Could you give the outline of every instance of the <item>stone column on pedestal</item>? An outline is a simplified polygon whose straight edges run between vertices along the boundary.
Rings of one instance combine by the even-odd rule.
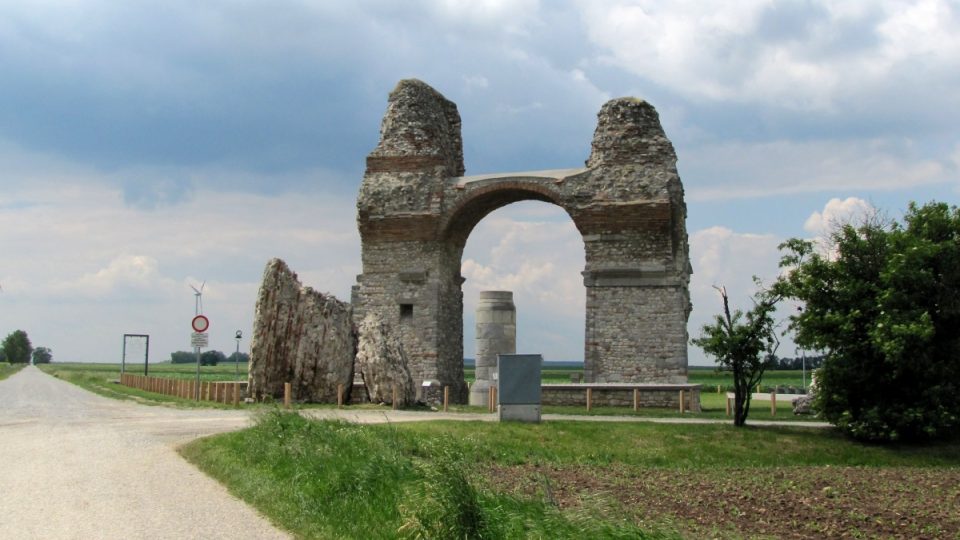
[[[511,291],[481,291],[476,311],[476,356],[475,360],[476,372],[475,382],[470,386],[469,405],[488,406],[489,388],[496,385],[497,354],[516,354],[516,312]]]

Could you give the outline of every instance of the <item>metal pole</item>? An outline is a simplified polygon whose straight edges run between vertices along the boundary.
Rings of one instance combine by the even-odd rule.
[[[122,357],[121,368],[121,376],[124,374],[125,370],[125,362],[126,344],[127,338],[126,333],[123,337]]]
[[[237,330],[235,336],[236,342],[235,365],[235,380],[239,383],[239,347],[240,341],[242,337],[242,333],[241,330]]]
[[[145,346],[145,356],[144,373],[145,377],[148,373],[149,353],[149,335],[146,335],[145,338],[146,341]]]
[[[200,401],[200,371],[201,359],[200,346],[195,347],[195,352],[197,361],[196,368],[195,400]],[[202,294],[198,291],[195,295],[195,316],[199,315],[200,295]]]

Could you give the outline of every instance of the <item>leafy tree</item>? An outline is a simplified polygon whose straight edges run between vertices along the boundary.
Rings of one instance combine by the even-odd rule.
[[[903,224],[872,218],[862,223],[844,225],[831,234],[831,254],[816,254],[812,243],[794,238],[780,247],[787,252],[780,263],[796,269],[781,281],[782,292],[805,302],[805,308],[791,319],[798,344],[828,353],[818,373],[819,390],[815,406],[822,416],[855,438],[877,441],[915,440],[947,436],[960,432],[960,210],[942,203],[930,203],[920,207],[911,203]]]
[[[29,363],[33,349],[29,339],[27,333],[21,330],[16,330],[7,336],[2,343],[3,355],[6,361],[10,363]]]
[[[716,316],[714,323],[702,326],[700,337],[693,339],[693,343],[715,358],[722,367],[733,372],[735,400],[734,415],[734,426],[744,427],[749,412],[752,388],[758,383],[766,369],[775,365],[775,352],[779,344],[776,334],[776,326],[773,315],[781,296],[770,291],[762,291],[755,296],[753,308],[746,312],[737,309],[731,314],[727,292],[722,286],[719,290],[723,304],[723,313]]]
[[[32,356],[32,360],[34,364],[47,364],[51,363],[52,359],[52,352],[49,348],[45,347],[38,347],[33,350]]]
[[[234,352],[227,358],[226,362],[231,363],[249,363],[249,353],[239,352],[241,353]]]
[[[171,353],[171,363],[175,364],[196,363],[196,353],[187,351],[178,351]]]
[[[214,366],[221,362],[225,362],[227,358],[223,352],[214,350],[209,350],[202,353],[200,359],[202,365],[209,365]],[[171,363],[177,364],[196,363],[197,357],[195,352],[185,351],[176,351],[171,354]]]
[[[201,353],[201,365],[216,366],[218,363],[226,361],[226,357],[223,352],[215,350],[209,350]]]

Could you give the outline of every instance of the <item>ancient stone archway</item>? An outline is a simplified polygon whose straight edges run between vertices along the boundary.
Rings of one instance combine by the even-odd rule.
[[[682,183],[676,170],[676,156],[653,107],[640,99],[622,98],[605,103],[600,112],[586,168],[477,176],[464,176],[459,114],[456,105],[421,81],[404,79],[391,93],[377,148],[370,153],[358,200],[358,225],[361,236],[363,271],[353,292],[354,320],[358,321],[373,311],[399,331],[415,382],[433,378],[453,387],[456,398],[464,402],[467,390],[463,378],[463,312],[461,254],[473,226],[493,210],[520,200],[538,200],[557,204],[567,212],[584,238],[586,265],[583,274],[586,288],[585,381],[590,382],[687,382],[687,320],[690,310],[688,286],[690,276]]]

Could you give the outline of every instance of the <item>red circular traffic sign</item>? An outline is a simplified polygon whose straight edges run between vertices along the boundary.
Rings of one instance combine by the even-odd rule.
[[[207,317],[203,315],[198,315],[193,318],[192,323],[192,327],[195,332],[202,333],[206,331],[209,327],[209,321]]]

